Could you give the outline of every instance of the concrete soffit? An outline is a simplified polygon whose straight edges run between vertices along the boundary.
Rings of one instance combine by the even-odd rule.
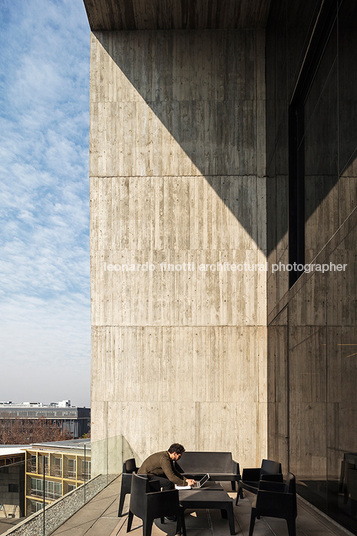
[[[262,28],[266,26],[271,0],[218,0],[83,0],[90,25],[92,31],[137,30],[154,29],[171,30],[182,29],[186,30],[195,29],[211,29]]]

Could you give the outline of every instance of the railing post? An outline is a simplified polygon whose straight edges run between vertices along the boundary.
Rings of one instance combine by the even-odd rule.
[[[84,476],[84,505],[86,502],[86,444],[84,444],[84,471],[85,469]]]
[[[45,474],[46,462],[45,464],[46,458],[46,456],[43,456],[43,536],[46,536],[45,519],[45,505],[46,507],[45,498],[45,482],[46,484]]]

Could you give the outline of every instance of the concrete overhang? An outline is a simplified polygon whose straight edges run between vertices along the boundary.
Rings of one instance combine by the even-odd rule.
[[[177,29],[227,29],[261,27],[266,27],[270,4],[270,0],[83,0],[90,25],[92,31],[119,30],[141,30],[160,29],[164,30]]]

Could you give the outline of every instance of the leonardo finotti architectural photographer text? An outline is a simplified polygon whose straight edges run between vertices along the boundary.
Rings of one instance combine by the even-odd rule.
[[[153,272],[157,270],[163,272],[192,272],[196,271],[205,272],[267,272],[270,270],[272,274],[276,272],[305,271],[306,273],[315,272],[340,272],[346,270],[348,264],[336,264],[331,262],[322,264],[313,263],[307,264],[286,264],[279,262],[278,264],[260,263],[239,263],[221,262],[201,264],[197,264],[193,262],[175,263],[171,263],[163,262],[156,264],[147,261],[143,263],[110,263],[104,262],[104,271],[113,272]]]

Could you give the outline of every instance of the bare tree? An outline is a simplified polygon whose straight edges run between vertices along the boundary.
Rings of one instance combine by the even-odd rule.
[[[41,417],[37,419],[23,419],[18,417],[13,419],[0,419],[0,444],[25,444],[72,439],[73,437],[71,433],[67,431],[63,431],[55,421]]]

